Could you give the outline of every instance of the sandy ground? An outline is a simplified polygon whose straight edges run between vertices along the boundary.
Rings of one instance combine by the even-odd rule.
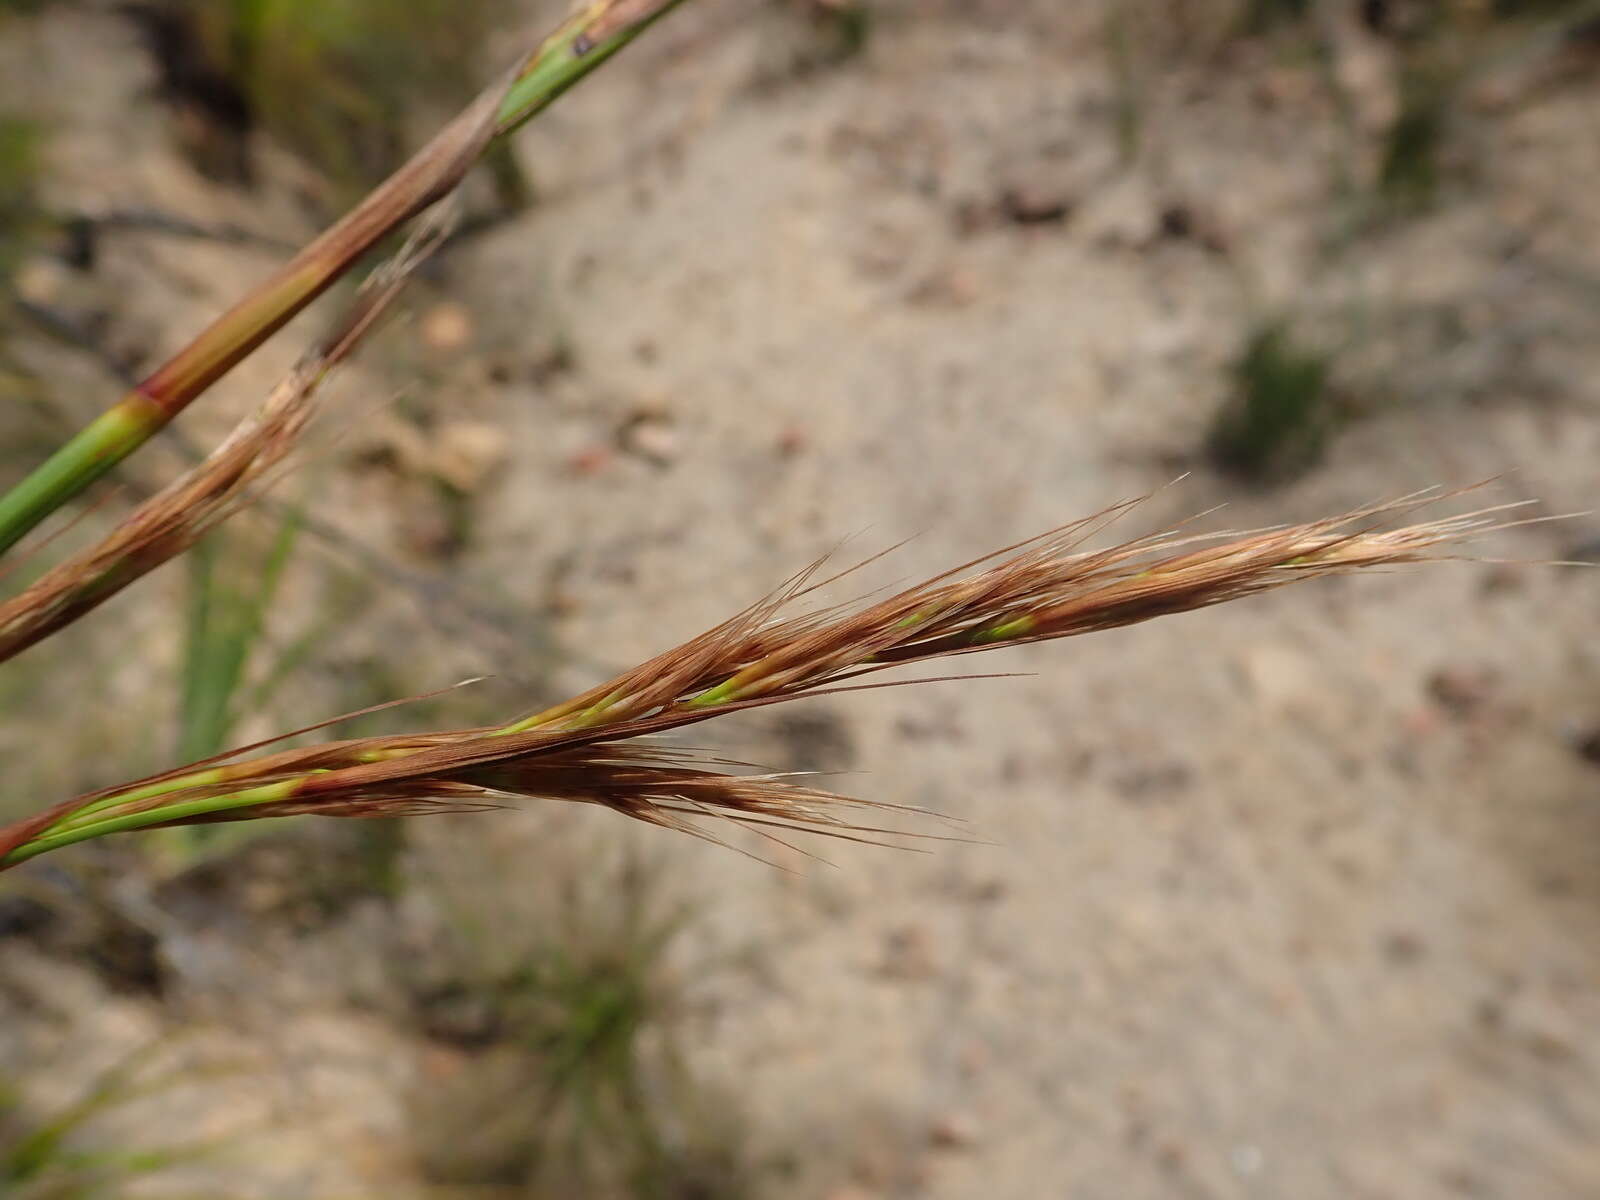
[[[546,614],[555,691],[583,686],[723,617],[848,538],[847,556],[914,539],[873,571],[873,583],[909,579],[1147,491],[1130,535],[1224,504],[1208,529],[1317,517],[1385,496],[1503,475],[1489,499],[1537,497],[1543,514],[1594,504],[1595,304],[1571,279],[1600,278],[1594,77],[1535,92],[1483,118],[1473,172],[1438,215],[1360,237],[1335,253],[1335,176],[1371,166],[1328,134],[1312,68],[1247,50],[1219,62],[1150,65],[1139,154],[1118,152],[1119,87],[1094,13],[1001,5],[893,7],[860,60],[797,72],[786,20],[730,2],[685,13],[523,137],[544,200],[532,213],[454,252],[435,288],[470,314],[470,347],[427,360],[406,387],[437,418],[503,430],[503,462],[475,496],[477,525],[460,574],[493,602]],[[984,844],[937,844],[927,855],[827,846],[834,864],[784,872],[715,848],[648,835],[699,905],[674,962],[693,1000],[682,1020],[696,1069],[736,1107],[752,1144],[789,1148],[796,1163],[772,1194],[846,1198],[1585,1197],[1600,1191],[1600,941],[1600,827],[1595,770],[1572,747],[1600,718],[1594,580],[1571,568],[1452,565],[1326,584],[1067,644],[1002,652],[982,665],[1026,676],[832,699],[700,734],[719,750],[781,767],[846,771],[847,791],[962,817]],[[251,983],[294,1014],[270,1035],[229,1026],[228,1045],[266,1059],[249,1091],[279,1117],[219,1196],[408,1195],[397,1032],[366,1009],[325,1000],[356,923],[302,956],[304,976]],[[1340,362],[1381,401],[1299,482],[1255,491],[1220,478],[1197,452],[1246,328],[1278,310],[1366,333]],[[187,179],[160,146],[137,69],[109,79],[150,148],[115,194],[292,231],[293,207]],[[117,320],[166,345],[272,259],[257,252],[142,241],[106,265],[112,280],[156,258],[188,274],[169,330],[131,300]],[[76,968],[16,951],[6,994],[63,997],[53,1028],[111,1048],[165,1027],[143,1000],[101,998]],[[551,847],[618,835],[606,814],[531,814],[448,822],[422,841],[484,837],[479,854],[536,868]],[[67,136],[67,189],[111,194],[99,163],[124,135],[103,125]],[[35,59],[119,43],[117,27],[68,14],[33,27]],[[1591,528],[1581,520],[1501,534],[1486,549],[1509,558],[1556,559]],[[421,653],[411,683],[433,686],[491,655],[471,644]],[[1345,30],[1340,71],[1383,80],[1383,47]],[[1461,336],[1420,345],[1407,315],[1443,307],[1460,314]],[[365,421],[361,388],[394,389],[393,366],[347,382],[346,421]],[[218,1021],[229,1005],[196,967],[187,1010]],[[332,509],[375,496],[354,474],[326,484]],[[405,522],[375,513],[356,524],[403,552]],[[1182,207],[1205,236],[1174,236],[1162,216]],[[1063,220],[1016,221],[1027,205],[1064,208]],[[248,377],[196,429],[250,396]],[[556,344],[573,367],[541,370]]]

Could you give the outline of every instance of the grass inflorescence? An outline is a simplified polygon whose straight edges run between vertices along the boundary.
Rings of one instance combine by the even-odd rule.
[[[562,704],[495,727],[337,741],[251,756],[270,743],[245,748],[128,785],[80,796],[0,833],[0,865],[10,866],[47,851],[111,834],[155,827],[300,815],[379,817],[498,806],[508,796],[597,804],[642,821],[718,840],[696,818],[717,817],[767,836],[799,829],[850,839],[879,837],[883,805],[840,797],[781,775],[729,772],[731,764],[637,740],[734,712],[810,695],[887,685],[862,681],[892,667],[1000,647],[1076,636],[1219,604],[1303,580],[1447,557],[1450,544],[1496,524],[1496,510],[1386,530],[1381,521],[1420,502],[1409,499],[1321,521],[1223,537],[1174,532],[1135,539],[1101,550],[1084,550],[1083,542],[1131,505],[1123,504],[872,603],[795,612],[798,602],[822,585],[822,563],[801,572],[777,592],[706,632]]]

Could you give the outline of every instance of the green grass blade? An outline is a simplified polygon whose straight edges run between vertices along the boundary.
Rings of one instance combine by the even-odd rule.
[[[215,612],[214,587],[217,554],[215,538],[205,538],[195,545],[188,554],[188,597],[179,721],[180,725],[179,753],[192,760],[205,757],[207,752],[194,747],[206,745],[209,734],[204,717],[214,687],[208,677],[212,666],[212,618]]]
[[[301,509],[290,510],[281,524],[258,577],[233,567],[238,579],[227,581],[227,564],[221,562],[216,537],[201,540],[190,553],[190,599],[180,716],[180,757],[187,762],[209,757],[223,749],[239,715],[237,698],[254,653],[264,634],[267,613],[272,607],[303,524]]]

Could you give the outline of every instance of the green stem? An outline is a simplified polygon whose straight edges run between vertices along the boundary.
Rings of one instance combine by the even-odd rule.
[[[223,768],[211,768],[107,796],[77,809],[50,827],[54,831],[69,829],[93,823],[93,819],[106,810],[158,796],[200,787],[213,786],[223,782],[228,778]]]
[[[500,107],[496,136],[508,135],[549,106],[558,97],[677,6],[684,0],[656,0],[640,13],[617,22],[609,15],[620,6],[608,0],[601,0],[576,14],[547,40],[536,54],[530,57],[513,82]],[[604,33],[597,40],[595,32]]]
[[[48,516],[106,474],[351,269],[360,258],[412,216],[454,188],[466,164],[454,160],[462,144],[442,140],[429,147],[266,282],[222,316],[103,415],[84,429],[0,499],[0,554],[9,549]],[[492,136],[474,149],[473,158],[541,111],[683,0],[596,0],[562,25],[528,56],[494,113]]]
[[[81,492],[166,422],[156,406],[140,393],[134,393],[100,416],[0,499],[0,553],[9,548],[65,500]]]
[[[305,782],[305,777],[260,786],[235,793],[163,805],[139,812],[108,816],[98,821],[66,828],[58,826],[18,847],[3,860],[3,865],[9,867],[41,854],[70,845],[112,834],[136,830],[220,812],[289,800]]]

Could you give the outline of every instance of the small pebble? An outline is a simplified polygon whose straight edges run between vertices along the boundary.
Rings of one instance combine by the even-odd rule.
[[[580,449],[569,455],[566,461],[567,468],[572,474],[584,477],[591,477],[601,474],[611,465],[613,458],[612,452],[607,447],[591,445]]]
[[[935,1147],[947,1150],[962,1150],[971,1148],[978,1140],[977,1124],[969,1115],[961,1113],[948,1113],[935,1120],[929,1130],[929,1141]]]
[[[1452,717],[1464,719],[1482,712],[1494,697],[1496,680],[1494,670],[1484,667],[1445,667],[1430,675],[1427,686],[1431,698]]]
[[[420,322],[420,333],[425,346],[438,353],[453,353],[461,350],[471,341],[474,330],[472,315],[465,305],[452,301],[446,301],[435,305],[425,313]]]
[[[776,444],[776,448],[779,455],[785,458],[792,458],[797,456],[805,450],[810,442],[805,429],[797,425],[792,425],[787,427],[780,433]]]
[[[682,440],[667,418],[652,411],[641,410],[626,420],[617,434],[618,445],[623,451],[661,467],[669,466],[681,456]]]
[[[434,431],[433,471],[443,481],[462,493],[475,492],[504,461],[507,451],[505,434],[498,426],[485,422],[451,422]]]

